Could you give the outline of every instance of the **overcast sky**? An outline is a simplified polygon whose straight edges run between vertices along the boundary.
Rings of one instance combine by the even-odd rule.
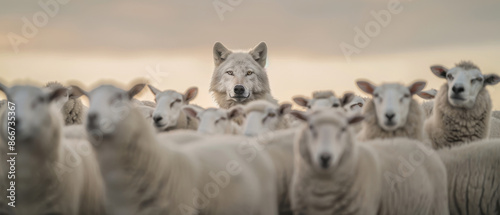
[[[500,73],[498,58],[500,54],[500,0],[471,1],[467,0],[402,0],[397,7],[399,14],[392,13],[387,26],[371,30],[379,30],[370,40],[367,47],[363,47],[347,61],[340,47],[342,43],[353,45],[356,35],[355,28],[363,29],[377,20],[372,14],[389,9],[390,0],[313,1],[261,0],[195,0],[134,1],[130,0],[61,0],[57,12],[48,17],[47,24],[37,28],[38,33],[30,38],[23,34],[23,19],[43,21],[43,10],[39,3],[52,2],[56,0],[3,0],[0,9],[0,77],[6,81],[33,80],[41,83],[52,80],[64,82],[78,81],[87,86],[104,79],[125,83],[137,78],[154,79],[154,83],[160,88],[183,91],[190,86],[198,86],[200,90],[199,98],[194,101],[204,106],[214,106],[207,90],[213,68],[212,47],[217,40],[234,49],[248,49],[265,40],[269,48],[268,70],[273,94],[281,101],[288,101],[296,94],[310,95],[313,90],[333,89],[339,94],[345,91],[357,91],[353,80],[366,77],[376,83],[387,81],[398,81],[408,84],[416,79],[428,80],[430,87],[437,88],[443,82],[431,74],[429,67],[433,64],[442,64],[449,67],[461,60],[472,60],[480,66],[484,73]],[[495,103],[495,108],[500,110],[500,86],[490,87]],[[17,44],[17,53],[10,40],[24,38],[24,43]],[[214,5],[230,10],[219,14]]]

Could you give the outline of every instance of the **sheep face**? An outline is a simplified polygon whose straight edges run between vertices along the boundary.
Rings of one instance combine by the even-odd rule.
[[[432,72],[439,77],[447,80],[448,90],[447,94],[448,96],[448,101],[452,106],[460,108],[472,108],[480,91],[484,88],[485,85],[493,85],[500,82],[500,78],[497,74],[483,75],[478,67],[469,62],[462,62],[452,69],[437,65],[431,67]]]
[[[155,88],[148,84],[148,86],[151,90],[155,96],[155,101],[157,105],[153,115],[154,126],[161,131],[169,129],[177,126],[177,121],[182,111],[182,107],[188,104],[192,100],[196,97],[198,90],[196,87],[188,89],[184,95],[172,90],[163,91],[163,92]]]
[[[365,103],[365,100],[362,98],[358,96],[355,96],[352,100],[344,105],[343,104],[343,109],[349,114],[357,114],[361,113],[363,107]]]
[[[374,102],[378,125],[386,131],[393,131],[404,126],[405,126],[408,117],[412,95],[413,95],[419,92],[425,87],[426,83],[424,82],[416,82],[408,87],[403,86],[399,84],[384,84],[377,87],[367,82],[358,81],[358,86],[364,91],[373,95],[372,102]]]
[[[307,123],[299,137],[299,147],[300,154],[313,168],[316,172],[330,172],[340,165],[340,162],[345,153],[350,151],[353,146],[353,135],[348,128],[350,124],[356,123],[363,119],[361,116],[347,117],[344,111],[340,110],[324,109],[307,114],[302,112],[294,111],[291,114]]]
[[[281,125],[285,115],[291,111],[291,104],[281,104],[278,108],[274,107],[268,107],[262,110],[251,110],[246,113],[246,117],[243,130],[244,135],[249,136],[255,136],[262,133],[273,131],[280,129],[280,125]]]
[[[110,85],[103,85],[93,90],[88,93],[84,92],[89,98],[90,105],[88,110],[87,119],[85,123],[86,128],[91,137],[97,135],[102,138],[111,137],[115,134],[115,132],[129,114],[131,109],[134,107],[131,101],[134,95],[141,91],[145,84],[138,84],[128,91],[123,90]]]
[[[329,107],[337,108],[341,106],[341,102],[340,102],[339,98],[338,98],[334,96],[332,96],[325,98],[321,98],[309,99],[302,97],[297,97],[293,98],[294,102],[297,104],[310,110],[316,110],[324,108],[331,108]]]
[[[15,86],[11,88],[0,89],[5,92],[8,98],[8,101],[14,103],[15,105],[14,115],[8,114],[10,111],[4,111],[2,118],[3,123],[2,138],[7,138],[7,125],[15,128],[16,137],[16,141],[24,143],[34,143],[29,145],[29,148],[37,152],[41,155],[46,155],[55,147],[52,145],[41,145],[39,140],[44,138],[48,135],[52,138],[53,135],[59,135],[53,131],[55,131],[54,126],[61,126],[62,120],[60,117],[59,111],[54,104],[59,98],[67,94],[67,88],[56,88],[52,90],[43,90],[39,88],[31,86]],[[48,144],[52,144],[52,141],[41,141],[41,143]],[[15,117],[15,121],[7,121],[10,117]]]
[[[199,113],[194,109],[190,107],[186,107],[184,110],[189,117],[195,118],[199,120],[199,126],[197,132],[201,134],[207,134],[211,135],[218,134],[226,134],[230,132],[232,126],[236,126],[232,123],[232,119],[240,115],[242,109],[238,108],[234,108],[229,110],[223,109],[210,108],[200,112]]]

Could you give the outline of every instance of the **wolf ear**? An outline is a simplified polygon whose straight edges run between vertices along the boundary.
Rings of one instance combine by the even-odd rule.
[[[249,52],[250,55],[252,55],[253,59],[259,63],[261,65],[259,66],[265,67],[267,58],[267,46],[265,42],[261,42],[261,43],[254,48],[254,49]]]
[[[216,42],[213,48],[213,52],[215,65],[216,67],[218,66],[227,59],[227,58],[232,52],[225,47],[222,43],[218,42]]]

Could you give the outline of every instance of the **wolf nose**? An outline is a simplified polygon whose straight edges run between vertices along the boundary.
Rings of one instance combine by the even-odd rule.
[[[459,85],[458,86],[456,85],[452,87],[452,91],[456,94],[460,93],[464,91],[464,87]]]
[[[331,158],[332,157],[328,154],[325,153],[320,156],[321,165],[323,168],[327,168],[330,162]]]
[[[245,91],[245,88],[241,85],[236,85],[234,88],[234,93],[237,95],[243,95]]]
[[[386,113],[385,115],[388,120],[391,121],[395,116],[395,114],[393,113]]]

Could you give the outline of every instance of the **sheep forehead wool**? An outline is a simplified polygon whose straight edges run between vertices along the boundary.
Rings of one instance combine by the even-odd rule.
[[[470,61],[461,61],[454,66],[459,67],[465,70],[480,70],[479,67]]]
[[[399,92],[400,94],[409,93],[410,93],[409,89],[407,87],[397,83],[385,83],[381,85],[376,87],[374,91],[374,94],[378,93],[382,93],[390,91],[393,92]]]
[[[264,100],[255,100],[257,101],[253,101],[244,106],[244,110],[247,114],[248,113],[255,111],[261,112],[265,112],[271,109],[277,109],[278,107],[277,105],[268,101]]]
[[[309,124],[317,125],[322,124],[331,124],[336,126],[341,127],[347,126],[347,115],[345,111],[334,109],[328,109],[324,108],[326,109],[322,109],[314,111],[309,113],[309,117],[308,120]]]
[[[177,99],[184,100],[184,96],[180,93],[174,90],[165,90],[167,91],[163,91],[157,94],[156,97],[157,101],[160,101],[161,98],[168,98],[169,102],[171,99],[172,101]]]
[[[59,88],[64,87],[62,84],[56,81],[52,81],[50,82],[49,82],[44,86],[52,89],[56,89]]]
[[[328,98],[335,97],[335,95],[333,91],[316,91],[311,95],[313,95],[313,99],[324,99]]]

